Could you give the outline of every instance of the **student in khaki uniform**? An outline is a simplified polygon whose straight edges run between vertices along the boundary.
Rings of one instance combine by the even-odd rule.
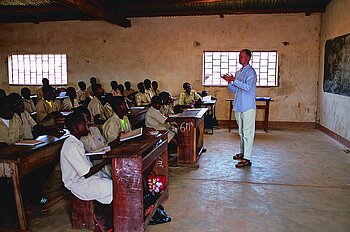
[[[40,122],[49,114],[60,111],[60,105],[56,100],[54,89],[50,86],[43,88],[44,95],[42,99],[38,102],[36,107],[37,115],[37,121]]]
[[[116,81],[111,81],[110,86],[111,84],[111,92],[109,92],[113,95],[111,96],[122,96],[122,95],[118,87],[118,82]]]
[[[87,90],[88,90],[89,93],[92,98],[94,95],[93,90],[93,86],[97,84],[97,80],[96,77],[91,77],[90,80],[90,85]]]
[[[102,101],[102,97],[104,94],[105,93],[103,87],[99,84],[97,84],[93,86],[94,98],[89,102],[88,107],[93,119],[93,124],[100,125],[102,125],[106,120],[106,115],[105,117]]]
[[[20,141],[23,140],[23,130],[21,125],[21,121],[19,117],[14,117],[14,109],[11,107],[8,96],[1,98],[0,101],[0,147],[10,145]]]
[[[180,94],[179,101],[179,105],[181,105],[183,107],[194,107],[194,106],[197,102],[201,100],[201,96],[194,90],[192,90],[192,86],[189,82],[185,82],[183,85],[183,87],[185,91],[181,93]]]
[[[177,129],[171,125],[169,125],[171,124],[167,122],[166,123],[167,117],[165,116],[159,111],[161,107],[161,102],[162,104],[161,98],[158,96],[153,96],[151,102],[152,100],[152,105],[148,110],[145,117],[145,121],[146,127],[151,128],[158,130],[167,130],[169,131],[168,138],[168,142],[170,142],[174,137],[177,132]]]
[[[152,81],[151,86],[152,86],[151,91],[154,97],[155,96],[159,96],[160,92],[160,90],[158,88],[159,86],[157,81]]]
[[[75,98],[77,97],[76,92],[74,87],[68,87],[66,90],[66,96],[69,96],[63,100],[62,105],[62,111],[70,111],[74,108],[78,107],[79,105],[79,103],[77,99]]]
[[[164,116],[168,117],[170,115],[174,115],[174,111],[172,105],[172,99],[171,95],[167,92],[164,92],[164,91],[160,93],[159,96],[161,98],[162,104],[160,110],[160,111]]]
[[[47,78],[43,78],[42,81],[42,86],[40,86],[37,90],[37,101],[39,101],[43,98],[44,94],[44,88],[46,88],[50,86],[49,81]]]
[[[149,95],[145,91],[145,86],[143,82],[139,82],[137,86],[139,91],[135,96],[136,106],[149,106],[151,103],[151,99]]]
[[[33,129],[36,125],[37,124],[27,111],[24,108],[24,102],[22,98],[19,94],[15,93],[12,93],[8,96],[11,107],[13,107],[14,111],[15,112],[14,117],[19,117],[24,136],[24,139],[33,139]]]
[[[30,113],[36,112],[36,110],[33,100],[29,97],[31,96],[31,92],[29,88],[26,87],[21,89],[21,94],[23,98],[24,103],[24,107],[27,112]]]
[[[107,118],[105,119],[109,119],[113,114],[113,110],[111,106],[111,101],[113,97],[114,96],[110,93],[106,93],[105,95],[104,102],[101,103],[104,103],[103,108],[105,117]]]
[[[124,95],[129,98],[130,93],[131,94],[134,94],[136,91],[132,88],[131,87],[131,83],[129,81],[125,81],[124,86],[125,86]]]
[[[124,98],[120,96],[116,96],[118,97],[113,97],[111,104],[112,108],[114,112],[112,117],[105,122],[102,127],[102,131],[104,136],[108,142],[111,142],[119,138],[120,134],[124,132],[128,132],[131,131],[131,125],[126,114],[128,111]]]
[[[82,81],[78,82],[78,84],[79,88],[76,93],[77,95],[77,97],[76,97],[79,103],[79,104],[83,105],[87,105],[89,101],[93,97],[91,97],[89,92],[86,88],[86,85],[84,81]]]

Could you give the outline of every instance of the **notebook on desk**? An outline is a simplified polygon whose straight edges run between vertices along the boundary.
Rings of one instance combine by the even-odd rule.
[[[140,136],[142,135],[142,128],[138,128],[138,129],[133,130],[120,135],[120,142],[126,141]]]
[[[16,145],[31,146],[33,146],[44,142],[40,140],[23,140],[21,141],[20,141],[14,144]]]
[[[84,154],[88,156],[95,155],[101,155],[105,154],[111,150],[111,147],[109,146],[102,148],[92,152],[88,152]]]

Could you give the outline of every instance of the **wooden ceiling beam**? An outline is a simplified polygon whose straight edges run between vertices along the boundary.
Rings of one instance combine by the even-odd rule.
[[[56,0],[56,2],[61,4],[72,9],[80,11],[92,16],[92,17],[96,17],[125,28],[130,27],[131,27],[131,21],[127,19],[116,15],[110,12],[104,8],[97,2],[90,0]]]

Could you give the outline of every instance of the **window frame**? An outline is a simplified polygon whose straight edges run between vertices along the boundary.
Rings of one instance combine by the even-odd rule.
[[[10,86],[42,86],[42,78],[48,78],[51,86],[68,86],[68,55],[65,53],[27,53],[25,54],[12,54],[8,55],[7,59],[8,67],[8,82]],[[16,70],[18,70],[17,83],[14,83],[14,75],[13,62],[15,55],[17,60],[21,60],[18,57],[23,56],[21,63],[23,63],[22,68],[23,72],[22,72],[24,83],[20,82],[21,78],[19,74],[21,68],[18,61],[17,65],[18,65]],[[56,64],[54,60],[53,65],[53,72],[50,72],[50,56],[54,56],[53,61],[58,54],[60,57],[60,63],[58,64],[60,68],[60,77],[61,83],[57,83],[56,80],[57,79]],[[31,72],[32,67],[27,68],[31,65],[31,56],[35,56],[36,61],[35,66],[35,72]],[[35,76],[36,83],[27,83],[28,79],[27,80],[25,76],[26,74],[30,76],[29,80],[32,79],[31,75]],[[44,56],[47,56],[47,71],[44,70]],[[24,58],[25,56],[29,56],[29,64],[26,64]],[[38,68],[37,62],[41,62],[41,66],[39,70]],[[37,74],[41,71],[41,75]],[[50,74],[54,76],[50,78]],[[67,77],[64,80],[64,75]],[[40,56],[40,58],[37,57]]]
[[[202,55],[202,75],[201,80],[202,86],[209,87],[227,87],[227,85],[209,84],[204,84],[205,70],[205,53],[207,52],[211,52],[230,53],[237,53],[239,54],[240,51],[232,50],[203,50]],[[260,85],[256,85],[257,88],[275,88],[280,86],[279,64],[279,54],[277,50],[254,50],[250,52],[252,52],[252,56],[253,58],[253,53],[258,52],[275,52],[276,54],[276,62],[275,73],[276,73],[275,77],[276,81],[276,85],[272,86],[264,85],[265,86]],[[237,65],[237,70],[241,67],[238,60],[238,55],[237,56],[237,60],[236,64],[237,64],[239,64],[239,66]],[[251,60],[250,59],[249,64],[253,66],[252,63],[252,57]],[[257,80],[257,84],[258,84],[259,78],[258,74],[257,76],[258,76]],[[221,61],[220,64],[221,66]]]

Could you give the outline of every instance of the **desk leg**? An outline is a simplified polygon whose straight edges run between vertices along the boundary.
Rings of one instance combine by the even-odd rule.
[[[17,211],[20,227],[21,231],[26,231],[26,221],[24,207],[21,192],[20,186],[18,169],[16,164],[12,163],[11,164],[11,170],[13,171],[12,176],[13,185],[14,193],[16,204]]]
[[[228,127],[229,133],[231,128],[231,126],[230,128],[232,116],[232,110],[233,106],[232,105],[232,101],[228,101],[230,102],[229,113],[229,118]]]
[[[265,115],[264,122],[264,129],[266,133],[268,130],[269,114],[269,106],[270,102],[268,101],[266,101]]]

